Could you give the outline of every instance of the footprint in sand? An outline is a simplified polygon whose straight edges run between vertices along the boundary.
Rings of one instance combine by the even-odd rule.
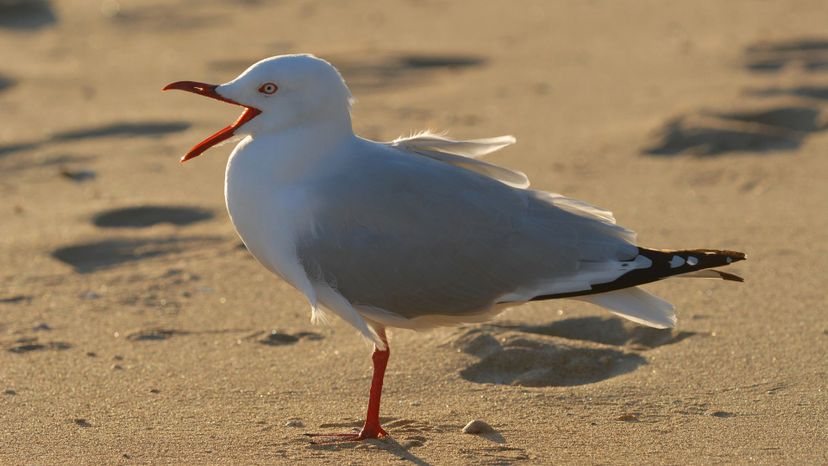
[[[479,56],[462,54],[452,55],[422,54],[364,54],[360,53],[330,57],[331,62],[336,65],[351,88],[356,92],[366,93],[417,85],[421,85],[431,79],[436,79],[442,72],[453,72],[481,66],[486,63],[486,59]]]
[[[225,19],[221,15],[199,11],[201,2],[181,5],[173,3],[168,5],[164,4],[143,5],[139,3],[120,2],[108,7],[105,2],[102,7],[102,12],[105,17],[122,28],[131,28],[141,31],[151,30],[166,31],[173,29],[179,30],[208,27],[218,23]],[[248,7],[258,3],[254,0],[246,2]]]
[[[116,137],[120,138],[135,137],[155,137],[183,131],[189,128],[191,124],[181,121],[152,121],[148,122],[117,122],[100,126],[63,131],[52,134],[40,140],[13,143],[0,146],[0,156],[16,152],[28,150],[81,140]]]
[[[0,304],[10,304],[29,303],[32,301],[33,295],[11,295],[9,296],[4,296],[0,297]]]
[[[302,331],[294,333],[278,332],[280,331],[272,331],[262,338],[256,340],[258,343],[269,346],[278,346],[291,345],[303,340],[315,341],[325,338],[320,334],[312,332]],[[256,337],[262,333],[256,333]]]
[[[828,129],[828,113],[818,107],[806,106],[785,106],[781,107],[769,107],[733,112],[722,112],[702,111],[673,118],[666,122],[661,129],[653,135],[654,140],[644,152],[650,155],[666,156],[687,153],[702,156],[714,156],[732,152],[771,152],[795,150],[801,146],[807,137],[815,133]]]
[[[6,0],[0,2],[0,28],[19,29],[36,29],[53,25],[57,20],[49,1],[50,0]]]
[[[163,206],[146,205],[140,206],[112,209],[95,214],[91,221],[95,226],[103,228],[142,228],[164,223],[180,226],[184,226],[199,222],[208,220],[214,217],[214,213],[210,210],[191,206]]]
[[[72,172],[81,172],[86,171],[79,167],[95,159],[95,157],[87,155],[77,155],[66,153],[63,154],[34,159],[22,159],[6,165],[5,170],[9,172],[55,167],[60,175],[65,176],[62,171],[66,170]]]
[[[120,239],[111,239],[67,246],[52,251],[52,257],[72,266],[77,273],[88,273],[136,261],[162,256],[181,253],[186,251],[210,246],[222,241],[219,237],[170,237],[158,239],[144,238]],[[107,210],[94,215],[91,221],[95,226],[102,228],[145,228],[160,224],[170,224],[178,226],[185,226],[211,219],[215,214],[210,210],[192,206],[163,206],[145,205]]]
[[[72,169],[64,166],[60,168],[58,173],[64,178],[72,181],[80,183],[94,180],[97,176],[96,172],[91,170],[81,169]]]
[[[432,426],[416,420],[391,417],[380,417],[380,421],[383,426],[391,435],[383,441],[383,447],[399,454],[403,454],[413,448],[424,446],[428,438],[426,434],[431,433],[439,434],[459,431],[462,426],[458,425],[450,426]],[[356,432],[363,426],[363,420],[349,420],[340,422],[324,423],[318,426],[321,430],[342,431],[352,430]],[[351,444],[319,445],[310,445],[314,449],[337,449],[358,447],[358,443]],[[407,458],[416,464],[415,458]]]
[[[632,371],[646,363],[645,359],[635,352],[681,341],[694,333],[644,328],[628,323],[616,318],[595,318],[566,319],[541,326],[532,326],[505,324],[491,324],[464,330],[463,334],[453,342],[453,346],[481,359],[459,372],[464,379],[475,382],[541,387],[546,386],[569,386],[593,383]]]
[[[824,86],[812,85],[800,85],[802,86],[784,87],[769,87],[761,89],[756,89],[748,91],[748,95],[762,97],[789,96],[798,97],[804,99],[812,100],[816,103],[820,103],[820,101],[828,101],[828,85]]]
[[[147,239],[113,239],[84,243],[58,248],[51,253],[52,257],[71,266],[77,273],[89,273],[118,266],[126,263],[177,254],[192,250],[198,250],[212,247],[222,242],[220,237],[187,237],[181,238]]]
[[[151,329],[140,330],[129,333],[126,337],[127,340],[132,341],[159,341],[166,340],[174,336],[191,334],[190,332],[181,330],[158,328]]]
[[[437,77],[439,73],[457,71],[486,65],[487,59],[481,56],[466,54],[417,54],[395,53],[375,53],[365,54],[360,52],[322,56],[337,67],[352,90],[364,94],[409,86],[421,85],[429,80]],[[210,67],[221,72],[239,73],[257,59],[245,58],[243,59],[219,60],[209,63]]]
[[[791,40],[771,42],[762,42],[749,46],[745,51],[745,58],[744,65],[749,71],[759,73],[772,73],[779,72],[787,68],[797,67],[806,72],[828,72],[828,39],[820,38],[801,38]]]
[[[428,464],[416,456],[416,448],[424,446],[427,442],[428,438],[434,435],[441,436],[448,433],[456,433],[461,431],[464,424],[431,426],[416,420],[388,417],[380,417],[380,422],[388,431],[390,436],[379,442],[360,443],[310,444],[309,448],[315,450],[332,450],[373,448],[377,447],[397,455],[399,459],[416,464]],[[487,445],[478,446],[474,449],[461,449],[457,452],[466,459],[465,463],[472,464],[510,464],[531,459],[525,449],[508,445],[505,438],[495,430],[487,433],[476,435],[491,442]],[[321,424],[319,428],[323,430],[340,431],[350,430],[357,432],[364,423],[360,419],[347,421]]]
[[[43,351],[61,351],[70,349],[72,345],[68,343],[59,341],[39,342],[37,338],[23,338],[17,340],[6,348],[8,352],[20,354]]]
[[[140,342],[157,341],[164,341],[176,336],[198,335],[209,334],[226,334],[230,333],[247,332],[243,329],[225,329],[192,331],[168,328],[154,327],[132,331],[126,335],[126,339],[130,341]],[[275,331],[274,330],[261,337],[265,332],[261,331],[255,332],[242,338],[244,340],[251,340],[255,339],[257,343],[269,346],[282,346],[294,344],[303,340],[314,341],[324,339],[323,335],[314,332],[302,331],[292,333]]]
[[[10,88],[16,84],[14,80],[3,75],[0,75],[0,92],[4,91]]]
[[[821,101],[828,100],[828,86],[809,85],[785,87],[769,87],[757,90],[748,90],[745,94],[750,97],[773,98],[774,103],[761,105],[751,104],[742,110],[719,111],[701,110],[671,118],[652,136],[652,140],[642,152],[646,154],[663,156],[687,153],[703,156],[713,156],[736,152],[772,152],[797,150],[812,134],[828,129],[828,109],[821,107]],[[745,67],[751,72],[772,73],[795,67],[807,73],[828,70],[828,39],[799,39],[789,41],[761,43],[750,46],[745,50]]]
[[[694,332],[644,327],[622,319],[610,317],[587,317],[567,319],[540,326],[518,326],[517,328],[525,332],[576,340],[589,341],[606,345],[621,346],[628,346],[634,349],[649,349],[678,342],[695,334]]]

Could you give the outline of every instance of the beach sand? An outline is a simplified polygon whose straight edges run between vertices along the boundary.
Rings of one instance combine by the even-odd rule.
[[[0,1],[0,411],[0,464],[214,463],[219,464],[385,464],[406,460],[418,464],[711,464],[715,463],[818,464],[828,462],[828,319],[825,286],[828,252],[828,38],[825,0],[774,2],[521,1],[517,2],[386,1],[314,2]],[[679,324],[675,331],[655,331],[623,322],[604,310],[574,301],[539,302],[506,312],[489,323],[417,333],[393,330],[382,414],[390,439],[315,447],[301,434],[357,427],[364,414],[370,380],[370,345],[341,320],[314,327],[305,298],[261,267],[242,246],[224,210],[223,180],[228,144],[182,166],[178,160],[192,145],[235,119],[239,109],[184,93],[160,93],[161,86],[178,79],[224,83],[261,58],[290,52],[311,52],[339,66],[358,100],[352,112],[357,133],[385,141],[428,127],[464,139],[513,133],[519,142],[489,159],[528,173],[536,189],[559,192],[611,209],[621,224],[637,231],[641,245],[658,248],[719,248],[745,251],[750,259],[727,269],[746,277],[746,283],[677,279],[646,287],[677,305]],[[477,418],[495,429],[487,435],[463,434],[462,427]]]

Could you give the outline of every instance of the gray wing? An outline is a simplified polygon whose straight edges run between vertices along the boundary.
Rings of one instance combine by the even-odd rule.
[[[525,301],[542,294],[589,289],[590,283],[610,281],[620,275],[619,261],[629,261],[637,255],[631,232],[615,225],[610,214],[573,200],[542,192],[516,189],[477,173],[392,148],[375,149],[315,184],[313,197],[320,200],[314,207],[314,230],[297,243],[297,254],[311,279],[323,281],[337,290],[355,306],[371,306],[409,318],[431,315],[462,315],[483,312],[498,302]]]

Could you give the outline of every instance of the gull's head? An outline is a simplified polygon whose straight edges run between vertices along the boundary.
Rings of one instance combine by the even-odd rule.
[[[268,58],[254,64],[233,80],[224,84],[216,85],[190,81],[179,81],[165,86],[164,90],[176,89],[191,92],[243,107],[244,111],[235,122],[196,145],[181,159],[182,163],[199,155],[211,147],[234,136],[274,133],[296,126],[318,122],[328,122],[338,125],[350,125],[350,114],[351,94],[338,71],[329,63],[314,56],[304,55],[285,55]]]

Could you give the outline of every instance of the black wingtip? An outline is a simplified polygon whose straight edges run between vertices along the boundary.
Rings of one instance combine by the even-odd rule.
[[[612,282],[591,284],[590,289],[581,291],[542,295],[532,298],[531,301],[574,297],[607,292],[657,281],[673,276],[690,276],[702,271],[707,271],[711,274],[698,275],[694,276],[705,278],[716,278],[716,275],[723,280],[737,282],[744,282],[743,278],[734,274],[711,269],[715,267],[723,267],[742,260],[746,260],[746,254],[742,252],[710,249],[660,250],[638,247],[639,254],[647,258],[652,262],[649,267],[635,269],[623,274]]]
[[[653,266],[648,270],[652,273],[658,275],[660,279],[675,275],[680,275],[703,270],[727,266],[742,260],[746,260],[746,254],[738,251],[710,249],[662,250],[656,250],[644,248],[638,248],[641,254],[653,261]],[[724,272],[712,270],[724,280],[743,282],[744,280],[736,275]]]
[[[747,260],[746,254],[743,252],[732,251],[726,250],[719,251],[713,250],[713,251],[730,258],[734,262],[743,260]]]

